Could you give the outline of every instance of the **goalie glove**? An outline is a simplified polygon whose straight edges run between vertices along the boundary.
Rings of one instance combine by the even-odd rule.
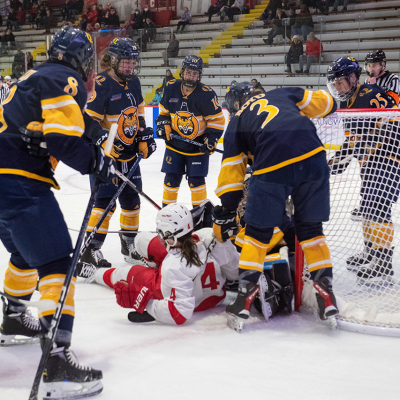
[[[32,121],[25,127],[20,127],[21,137],[24,142],[25,142],[28,149],[29,154],[39,157],[48,157],[49,153],[47,149],[47,145],[44,139],[43,128],[43,123],[36,121]]]
[[[218,141],[210,139],[207,136],[204,140],[204,143],[201,148],[201,151],[205,153],[210,155],[214,153],[216,149]]]
[[[224,210],[222,206],[217,206],[212,210],[213,232],[219,242],[224,242],[230,239],[231,237],[236,235],[238,231],[236,220],[236,211],[232,211]]]
[[[134,281],[130,283],[126,281],[122,280],[114,283],[114,289],[116,296],[117,303],[124,308],[132,308],[142,314],[145,309],[147,304],[152,297],[152,292],[147,286],[139,285]]]
[[[156,133],[158,138],[162,139],[167,141],[170,140],[170,135],[172,130],[171,127],[171,118],[167,116],[161,115],[160,115],[155,119],[156,127]]]
[[[154,139],[154,132],[152,128],[148,127],[143,130],[138,132],[136,137],[137,139],[139,152],[143,154],[143,158],[146,159],[148,158],[156,151],[157,147],[156,143]]]
[[[117,135],[114,140],[112,148],[110,153],[112,157],[116,160],[120,157],[124,149],[124,147],[118,137]],[[101,134],[98,138],[96,142],[96,145],[101,147],[104,148],[107,140],[108,138],[109,131],[107,130],[102,130]]]

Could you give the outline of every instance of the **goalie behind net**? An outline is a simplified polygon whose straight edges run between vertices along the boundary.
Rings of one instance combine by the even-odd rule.
[[[340,110],[331,117],[315,121],[320,138],[327,148],[327,160],[331,169],[330,187],[331,191],[331,213],[329,222],[323,224],[333,264],[333,287],[339,307],[338,326],[344,329],[387,335],[400,336],[400,240],[399,235],[400,225],[400,209],[398,203],[400,188],[400,110]],[[303,269],[300,265],[304,286],[302,293],[302,306],[316,307],[315,299],[306,264]],[[295,266],[297,274],[299,266]]]

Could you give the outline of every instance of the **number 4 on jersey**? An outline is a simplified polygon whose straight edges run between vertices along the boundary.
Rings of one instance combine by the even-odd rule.
[[[202,287],[203,289],[210,288],[210,290],[214,290],[217,289],[221,282],[217,281],[215,269],[214,265],[211,261],[211,263],[207,263],[205,270],[201,278]]]

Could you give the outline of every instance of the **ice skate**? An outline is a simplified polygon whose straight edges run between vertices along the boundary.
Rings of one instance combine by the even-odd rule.
[[[257,294],[261,290],[258,284],[250,282],[243,286],[239,286],[238,295],[235,301],[226,307],[226,311],[228,315],[228,326],[236,331],[240,333],[243,328],[244,321],[249,318],[251,306]]]
[[[77,264],[76,270],[79,277],[88,278],[90,274],[94,274],[95,270],[99,268],[110,268],[111,264],[104,258],[102,253],[100,249],[96,249],[92,247],[88,247],[85,251]]]
[[[393,249],[376,249],[374,252],[374,256],[370,266],[360,269],[357,273],[357,283],[360,285],[364,285],[368,286],[372,284],[381,285],[387,283],[392,283],[392,277],[394,274],[392,267]]]
[[[121,252],[124,258],[124,261],[130,264],[135,264],[138,259],[139,261],[140,257],[136,251],[134,243],[134,237],[127,236],[122,234],[120,234],[121,248]]]
[[[346,268],[350,271],[359,271],[360,268],[366,264],[370,264],[373,259],[374,251],[369,246],[365,246],[365,247],[362,252],[356,254],[347,258],[346,262],[347,264]]]
[[[3,305],[3,320],[0,329],[0,346],[6,346],[30,344],[39,342],[42,332],[42,330],[38,319],[34,318],[31,314],[29,310],[25,309],[24,311],[15,312],[9,309],[9,308],[4,297],[2,297]]]
[[[323,321],[333,317],[338,314],[338,310],[335,296],[332,290],[332,278],[324,277],[316,281],[313,284],[317,301],[319,318]]]
[[[44,392],[43,400],[62,400],[87,398],[99,394],[103,388],[101,380],[102,378],[102,372],[79,364],[73,352],[65,347],[57,347],[51,351],[50,355],[43,374]]]

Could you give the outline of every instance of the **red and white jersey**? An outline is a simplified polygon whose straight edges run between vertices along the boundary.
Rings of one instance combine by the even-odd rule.
[[[165,248],[160,242],[156,234],[148,232],[140,232],[135,239],[136,250],[144,257],[156,263],[159,267],[154,274],[154,285],[145,284],[154,288],[154,294],[146,307],[147,312],[160,322],[180,325],[190,319],[194,311],[202,311],[214,307],[224,299],[226,294],[224,286],[226,279],[234,280],[238,279],[238,269],[239,255],[232,243],[228,241],[221,243],[215,240],[211,228],[205,228],[195,232],[193,236],[198,238],[197,247],[197,252],[202,263],[200,267],[193,265],[187,265],[186,260],[182,257],[180,249],[172,249],[167,253]],[[135,266],[119,268],[105,273],[102,279],[95,279],[99,283],[105,283],[112,287],[115,282],[122,280],[140,279],[140,274]],[[207,252],[211,244],[212,252]]]

